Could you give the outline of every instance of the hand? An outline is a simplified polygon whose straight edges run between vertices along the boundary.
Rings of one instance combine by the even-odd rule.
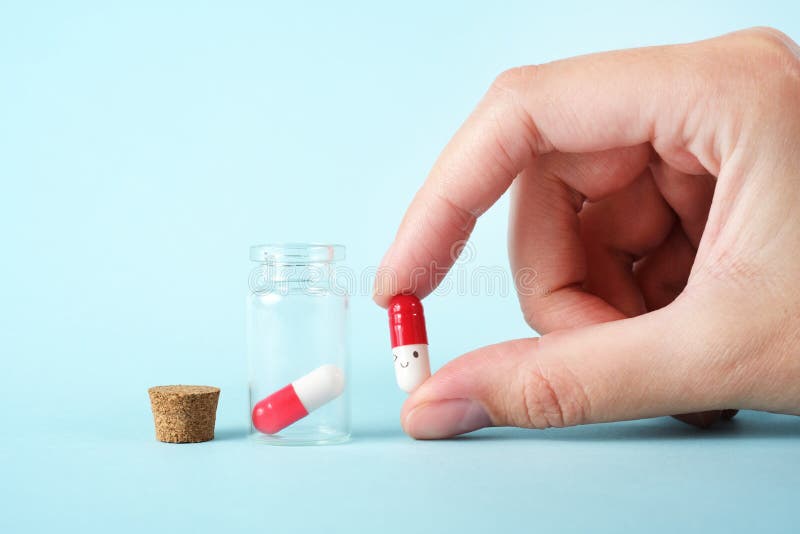
[[[418,277],[420,267],[452,266],[451,246],[468,237],[477,219],[513,184],[509,242],[512,272],[531,268],[537,276],[516,286],[524,319],[543,337],[509,341],[472,351],[448,363],[408,398],[400,415],[405,432],[418,439],[444,438],[488,426],[555,427],[684,413],[742,408],[800,415],[800,50],[786,35],[763,27],[691,44],[612,52],[510,70],[499,76],[482,101],[445,149],[406,214],[376,280],[375,301],[386,307],[391,291],[412,291],[422,298],[435,289],[428,277]]]

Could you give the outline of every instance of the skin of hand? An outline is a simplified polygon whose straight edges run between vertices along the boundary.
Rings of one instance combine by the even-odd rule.
[[[508,239],[511,265],[525,321],[543,336],[498,343],[453,359],[410,395],[402,409],[401,422],[408,435],[420,439],[445,438],[489,426],[543,428],[701,412],[684,418],[703,424],[734,413],[729,407],[800,415],[800,144],[800,49],[789,37],[772,28],[755,28],[696,43],[610,52],[512,69],[501,74],[445,149],[408,209],[376,276],[374,300],[385,308],[393,292],[413,292],[424,298],[442,277],[420,276],[420,269],[447,268],[453,265],[452,246],[468,238],[478,218],[509,188],[513,196]]]

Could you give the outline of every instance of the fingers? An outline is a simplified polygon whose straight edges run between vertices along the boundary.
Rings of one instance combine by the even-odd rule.
[[[430,275],[435,270],[447,271],[455,260],[451,252],[453,244],[468,237],[478,216],[488,209],[510,185],[516,176],[538,156],[551,152],[593,152],[645,143],[657,137],[659,147],[699,146],[694,156],[708,168],[717,167],[703,162],[720,155],[712,128],[698,128],[687,138],[684,118],[709,92],[708,84],[714,81],[704,66],[708,60],[699,53],[687,54],[686,47],[656,47],[579,57],[542,66],[514,69],[500,76],[482,101],[445,149],[409,208],[376,277],[375,300],[384,307],[393,292],[412,291],[422,298],[433,290],[439,278]],[[579,192],[588,198],[601,197],[615,190],[620,184],[613,181],[596,180],[583,184]],[[691,46],[715,50],[705,43]]]
[[[797,137],[797,131],[783,117],[796,100],[796,47],[786,37],[771,31],[749,30],[687,45],[638,49],[583,56],[541,66],[512,69],[498,77],[486,96],[447,146],[409,208],[394,241],[381,264],[374,289],[376,303],[386,306],[392,293],[410,291],[423,298],[435,287],[455,260],[452,247],[469,236],[477,217],[490,207],[523,169],[538,157],[552,151],[586,153],[650,142],[664,161],[686,174],[710,173],[736,183],[742,171],[764,161],[784,161],[784,140]],[[615,183],[602,180],[584,184],[578,192],[591,199],[614,191]],[[741,148],[756,143],[764,148],[743,159]],[[773,123],[786,126],[782,129],[753,126]],[[723,162],[733,169],[729,174],[721,173]],[[778,106],[763,95],[776,95]],[[749,135],[741,136],[746,125]],[[714,218],[712,225],[722,224]]]
[[[623,314],[600,298],[584,290],[583,285],[587,277],[586,257],[580,234],[579,211],[584,207],[584,197],[574,189],[582,184],[604,179],[615,180],[621,187],[634,180],[648,164],[650,153],[649,146],[639,146],[587,154],[552,153],[540,158],[519,176],[513,188],[509,221],[509,252],[511,266],[522,310],[527,322],[541,334],[555,329],[575,327],[623,318]],[[532,273],[531,278],[523,275],[527,273]]]
[[[588,273],[585,288],[616,307],[626,316],[636,316],[648,311],[633,272],[634,262],[653,251],[664,241],[674,223],[675,217],[655,186],[650,171],[646,170],[627,188],[597,203],[588,205],[580,214],[583,243],[587,253]]]
[[[699,357],[687,310],[674,311],[667,308],[643,316],[566,331],[555,332],[539,338],[512,341],[480,349],[452,361],[435,374],[406,400],[401,416],[407,434],[420,439],[444,438],[488,426],[517,426],[533,428],[559,427],[589,423],[632,419],[721,408],[734,403],[731,396],[737,394],[735,388],[715,386],[715,378],[724,371],[720,358]]]
[[[694,175],[687,174],[680,171],[662,161],[658,161],[651,166],[656,186],[667,203],[675,212],[692,247],[696,250],[706,224],[716,184],[716,179],[708,174]]]
[[[679,225],[675,225],[669,235],[658,248],[635,265],[635,277],[648,311],[659,309],[671,303],[685,288],[695,256],[695,250]]]

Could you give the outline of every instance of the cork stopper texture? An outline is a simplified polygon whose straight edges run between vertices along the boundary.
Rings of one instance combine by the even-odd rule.
[[[220,392],[219,388],[208,386],[171,385],[151,387],[148,391],[150,397],[155,426],[156,437],[159,441],[173,443],[194,443],[208,441],[213,439],[218,400]]]

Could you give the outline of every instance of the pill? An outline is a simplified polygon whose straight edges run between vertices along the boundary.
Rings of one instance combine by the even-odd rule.
[[[274,434],[294,423],[342,394],[345,387],[344,373],[336,365],[328,364],[320,367],[301,377],[255,404],[252,413],[253,426],[259,431],[268,434]]]
[[[390,302],[389,311],[390,333],[396,380],[399,387],[404,391],[409,393],[413,391],[431,375],[428,348],[428,342],[422,304],[415,295],[395,295]]]

